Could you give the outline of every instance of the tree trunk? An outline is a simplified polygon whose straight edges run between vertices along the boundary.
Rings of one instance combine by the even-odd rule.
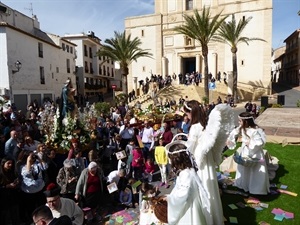
[[[208,76],[208,58],[207,53],[205,56],[203,53],[204,63],[204,88],[205,96],[207,99],[207,101],[208,105],[210,101],[209,96],[208,81],[209,77]]]
[[[237,69],[237,58],[236,51],[234,52],[232,52],[232,57],[233,73],[233,83],[232,92],[234,101],[236,104],[238,99],[237,96],[237,82],[238,78]]]
[[[123,91],[126,95],[127,97],[128,95],[128,78],[127,80],[129,71],[128,67],[124,67],[126,68],[121,68],[122,83],[123,87],[123,89],[122,87]]]

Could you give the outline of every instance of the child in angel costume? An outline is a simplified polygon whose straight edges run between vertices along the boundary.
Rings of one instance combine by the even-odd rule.
[[[269,193],[269,179],[268,172],[263,150],[263,147],[266,142],[266,136],[263,130],[255,124],[253,116],[250,112],[244,112],[239,115],[239,126],[232,131],[227,141],[227,145],[230,149],[234,149],[236,146],[236,141],[238,136],[241,136],[242,146],[236,151],[243,157],[254,158],[259,160],[254,166],[248,167],[238,164],[237,167],[235,181],[234,185],[239,188],[243,190],[252,194],[261,195],[265,195]]]
[[[186,145],[188,149],[194,156],[196,164],[198,168],[197,174],[202,182],[210,203],[205,213],[206,221],[208,225],[220,225],[224,224],[223,218],[223,211],[220,196],[218,182],[215,168],[222,162],[222,152],[230,132],[234,127],[234,115],[231,107],[225,104],[218,104],[210,113],[208,117],[204,107],[195,100],[192,100],[184,103],[183,109],[190,120],[190,128]]]
[[[209,204],[208,195],[204,188],[200,179],[196,172],[197,168],[192,155],[185,145],[185,142],[178,140],[179,141],[174,141],[167,145],[166,144],[166,149],[170,162],[171,166],[173,170],[177,176],[175,185],[171,193],[164,198],[167,202],[167,219],[169,225],[181,224],[190,225],[206,225],[206,218],[203,212],[210,208]]]

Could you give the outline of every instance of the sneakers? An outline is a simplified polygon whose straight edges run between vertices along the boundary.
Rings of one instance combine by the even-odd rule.
[[[161,187],[165,185],[165,182],[161,182],[160,184],[160,188]]]
[[[165,183],[164,187],[167,189],[171,186],[167,183]]]

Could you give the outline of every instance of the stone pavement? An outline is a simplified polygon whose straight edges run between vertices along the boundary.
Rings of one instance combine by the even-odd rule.
[[[281,143],[283,142],[300,144],[300,108],[268,108],[256,119],[256,123],[266,131],[268,141],[273,142]]]

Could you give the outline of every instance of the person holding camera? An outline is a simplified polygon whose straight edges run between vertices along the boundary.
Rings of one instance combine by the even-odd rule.
[[[23,204],[22,208],[25,212],[24,219],[28,221],[32,219],[31,215],[35,208],[40,205],[45,204],[45,199],[43,195],[43,189],[45,185],[43,178],[42,172],[46,170],[48,167],[47,163],[46,163],[39,158],[35,152],[23,150],[19,155],[19,170],[21,179],[22,203]]]

